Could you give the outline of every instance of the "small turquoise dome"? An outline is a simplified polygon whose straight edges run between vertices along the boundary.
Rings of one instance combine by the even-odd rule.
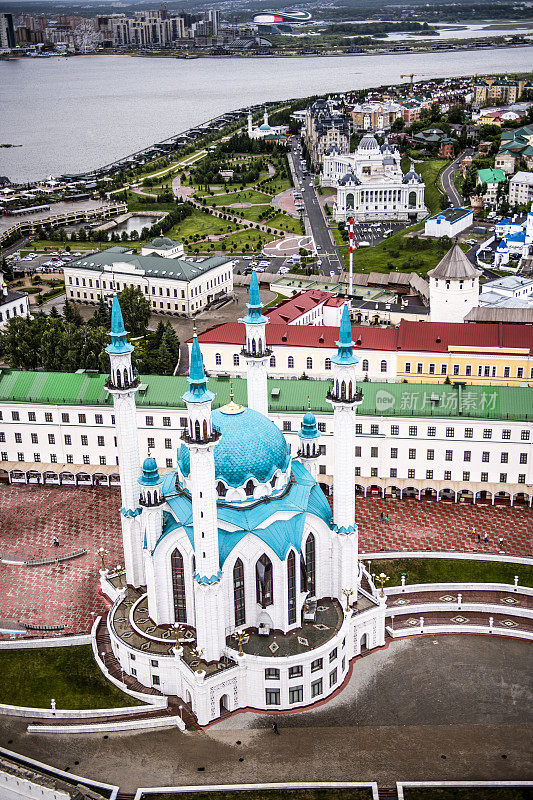
[[[285,470],[289,464],[290,452],[284,436],[274,423],[265,416],[249,408],[245,408],[239,413],[226,413],[221,409],[216,409],[212,415],[213,427],[221,433],[221,437],[214,450],[216,480],[223,480],[228,486],[237,487],[242,486],[248,479],[253,478],[262,483],[269,481],[278,469]],[[178,453],[178,464],[184,476],[188,477],[190,470],[190,455],[186,446],[182,445]]]
[[[155,458],[149,457],[144,460],[142,467],[142,474],[138,481],[140,485],[151,486],[155,485],[160,482],[160,478],[157,464]]]
[[[271,126],[265,123],[261,125],[259,129],[260,130],[264,131],[271,130]]]
[[[320,434],[319,434],[317,426],[316,419],[314,415],[310,410],[304,416],[302,422],[301,428],[299,432],[299,437],[306,439],[313,439],[318,438]]]

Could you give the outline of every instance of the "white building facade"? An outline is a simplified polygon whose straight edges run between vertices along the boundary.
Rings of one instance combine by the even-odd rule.
[[[333,211],[333,215],[336,221],[347,221],[351,216],[356,221],[421,219],[428,213],[424,201],[424,182],[411,164],[411,169],[404,175],[401,168],[401,157],[399,151],[386,142],[381,148],[373,134],[364,134],[355,153],[343,154],[334,146],[329,149],[324,156],[320,180],[321,185],[337,188],[337,196]]]
[[[233,261],[225,257],[211,257],[202,261],[196,261],[160,253],[152,249],[150,254],[139,255],[124,247],[116,246],[78,259],[63,267],[67,299],[84,304],[96,304],[101,299],[111,298],[114,293],[128,287],[139,287],[152,306],[153,312],[190,316],[197,313],[214,301],[233,292]],[[181,243],[175,243],[179,250]]]
[[[0,274],[0,330],[4,328],[10,319],[19,316],[26,317],[30,315],[29,298],[26,293],[14,290],[9,290],[5,282],[1,273]]]

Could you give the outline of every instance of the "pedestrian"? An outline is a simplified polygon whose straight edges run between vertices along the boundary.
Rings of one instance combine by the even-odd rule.
[[[381,511],[380,516],[381,521],[385,520],[384,519],[384,513],[382,512]]]
[[[477,537],[478,543],[481,543],[481,536],[478,532]]]
[[[474,526],[472,529],[472,533],[474,540],[476,536],[476,530]]]
[[[489,534],[485,533],[483,539],[484,543],[488,543],[489,539],[488,540],[488,535]]]
[[[276,735],[280,735],[277,722],[275,722],[272,724],[272,728],[274,732]]]
[[[59,544],[59,540],[57,536],[54,536],[53,539],[53,543],[54,547],[58,548],[60,543]]]
[[[503,549],[504,542],[504,538],[503,537],[499,537],[498,544],[499,544],[499,548],[500,550]]]

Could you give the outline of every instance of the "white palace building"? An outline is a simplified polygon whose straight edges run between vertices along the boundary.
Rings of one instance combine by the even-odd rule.
[[[304,707],[325,699],[341,686],[348,673],[351,659],[363,649],[384,645],[384,601],[358,558],[358,537],[354,493],[356,410],[363,398],[356,385],[354,348],[347,306],[342,319],[334,365],[334,381],[327,398],[334,412],[334,510],[316,481],[320,434],[310,409],[302,418],[297,456],[293,458],[284,435],[268,416],[266,325],[255,272],[252,276],[243,355],[248,365],[248,408],[231,401],[213,411],[214,394],[208,387],[198,340],[193,340],[188,385],[183,398],[187,411],[176,468],[162,476],[154,457],[146,457],[141,468],[135,397],[140,385],[131,367],[132,345],[128,344],[117,297],[113,299],[108,389],[114,401],[122,500],[121,515],[127,587],[118,591],[102,572],[102,586],[114,600],[107,623],[113,651],[124,671],[145,685],[186,700],[202,726],[226,712],[246,707],[283,710]]]
[[[355,153],[342,154],[334,144],[324,155],[320,180],[320,185],[337,188],[337,197],[333,209],[333,216],[336,221],[347,221],[351,217],[357,222],[372,220],[387,220],[396,221],[419,220],[427,215],[427,209],[424,203],[424,193],[425,185],[422,178],[415,170],[413,164],[408,172],[404,174],[401,168],[401,157],[399,151],[387,142],[381,147],[373,134],[368,133],[363,136]]]

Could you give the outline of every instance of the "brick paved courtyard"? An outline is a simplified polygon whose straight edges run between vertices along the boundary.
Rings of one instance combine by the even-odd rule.
[[[119,491],[110,489],[24,486],[10,486],[0,488],[0,555],[5,560],[47,559],[86,548],[86,555],[71,561],[38,567],[0,563],[0,624],[25,622],[49,625],[65,625],[65,631],[88,632],[93,618],[90,612],[100,613],[105,609],[104,600],[99,591],[97,549],[103,545],[109,552],[108,564],[123,563],[119,514]],[[490,553],[498,552],[498,538],[503,535],[505,553],[531,556],[533,548],[533,513],[531,509],[520,507],[473,506],[410,500],[399,501],[374,498],[357,498],[357,516],[360,527],[360,550],[367,553],[376,550],[452,550]],[[479,544],[472,534],[473,526],[483,539],[486,532],[490,541]],[[53,536],[58,536],[61,546],[58,551],[53,546]],[[381,512],[392,516],[389,523],[380,520]]]

